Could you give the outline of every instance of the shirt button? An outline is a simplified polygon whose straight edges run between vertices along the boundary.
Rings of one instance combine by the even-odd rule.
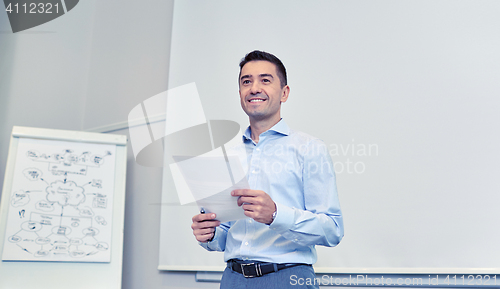
[[[296,243],[298,240],[299,239],[295,239]]]
[[[255,174],[257,173],[256,170],[253,170],[252,173]]]
[[[252,220],[249,220],[249,223],[252,223]]]
[[[260,151],[260,148],[256,148],[257,151]]]
[[[248,245],[248,242],[245,242],[245,245]]]

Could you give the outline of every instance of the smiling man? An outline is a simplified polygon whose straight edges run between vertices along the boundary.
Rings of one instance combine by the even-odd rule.
[[[221,282],[221,288],[320,288],[311,265],[317,260],[315,245],[336,246],[343,237],[343,222],[337,194],[335,176],[331,159],[323,142],[304,133],[291,130],[281,117],[281,104],[287,101],[290,89],[287,83],[286,69],[281,61],[273,55],[262,51],[253,51],[246,55],[240,63],[239,88],[240,99],[242,108],[249,117],[250,124],[243,137],[243,144],[246,150],[249,168],[248,181],[252,189],[234,190],[231,194],[239,197],[238,202],[248,219],[221,224],[216,218],[216,214],[200,214],[193,217],[193,234],[203,247],[212,251],[224,251],[224,259],[228,263]],[[299,285],[295,280],[310,280]]]

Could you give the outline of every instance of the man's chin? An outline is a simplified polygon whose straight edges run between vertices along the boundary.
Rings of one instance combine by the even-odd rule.
[[[261,111],[249,110],[244,110],[248,117],[261,119],[266,117],[266,115],[265,113]]]
[[[269,110],[264,109],[258,110],[246,110],[244,109],[245,112],[251,120],[256,121],[260,121],[269,120],[273,119],[276,115],[276,113],[270,113]]]
[[[247,114],[251,119],[258,120],[263,120],[267,118],[269,118],[269,116],[264,113],[260,112],[247,112]]]

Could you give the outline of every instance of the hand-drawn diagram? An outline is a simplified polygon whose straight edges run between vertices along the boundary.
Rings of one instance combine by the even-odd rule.
[[[26,139],[19,139],[7,224],[2,260],[101,262],[110,262],[110,255],[112,210],[114,182],[115,145],[87,144],[72,142]]]

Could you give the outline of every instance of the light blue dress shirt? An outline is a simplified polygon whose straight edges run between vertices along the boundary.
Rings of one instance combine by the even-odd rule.
[[[243,139],[248,161],[248,181],[251,189],[265,191],[277,205],[277,216],[269,226],[249,218],[221,224],[216,230],[214,238],[211,242],[199,244],[210,251],[224,251],[224,261],[231,259],[254,260],[278,263],[301,263],[314,264],[317,259],[315,245],[336,246],[344,235],[343,221],[337,193],[335,175],[332,162],[325,144],[320,140],[304,133],[291,130],[284,121],[280,120],[276,125],[259,136],[259,142],[255,143],[251,138],[249,126],[245,132]]]

